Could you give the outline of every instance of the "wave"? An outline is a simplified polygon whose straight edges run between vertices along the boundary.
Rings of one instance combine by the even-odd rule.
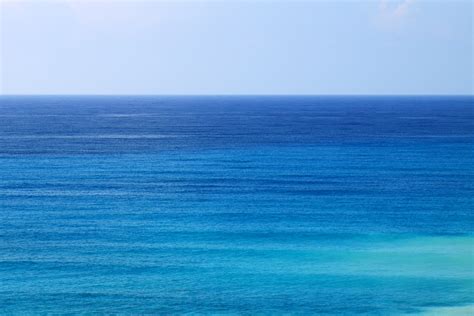
[[[154,139],[173,138],[182,137],[181,135],[151,134],[132,134],[128,135],[122,134],[100,134],[96,135],[12,135],[0,136],[0,139]]]

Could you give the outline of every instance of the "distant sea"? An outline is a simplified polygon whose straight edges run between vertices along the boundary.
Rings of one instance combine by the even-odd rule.
[[[474,97],[382,97],[184,96],[1,96],[0,101],[0,314],[216,314],[431,315],[468,314],[474,311],[474,194]]]

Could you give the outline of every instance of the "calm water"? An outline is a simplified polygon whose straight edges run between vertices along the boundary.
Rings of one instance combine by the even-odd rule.
[[[474,243],[473,230],[474,116],[473,97],[50,97],[0,97],[0,314],[47,313],[118,313],[131,314],[188,313],[279,314],[283,313],[348,315],[355,314],[398,315],[428,312],[440,308],[446,315],[453,307],[466,309],[474,303]]]

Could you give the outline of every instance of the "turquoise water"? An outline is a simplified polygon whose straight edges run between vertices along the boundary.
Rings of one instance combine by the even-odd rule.
[[[100,313],[149,314],[185,313],[387,315],[446,313],[455,308],[465,314],[474,303],[473,184],[472,97],[433,98],[308,97],[0,97],[0,310],[1,314],[48,313]]]

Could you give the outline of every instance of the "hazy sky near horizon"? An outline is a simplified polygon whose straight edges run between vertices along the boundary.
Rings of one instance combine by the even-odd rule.
[[[473,94],[473,4],[472,0],[458,1],[406,0],[394,1],[273,1],[268,0],[240,1],[235,0],[137,1],[104,0],[100,1],[60,0],[51,1],[0,0],[0,94]]]

